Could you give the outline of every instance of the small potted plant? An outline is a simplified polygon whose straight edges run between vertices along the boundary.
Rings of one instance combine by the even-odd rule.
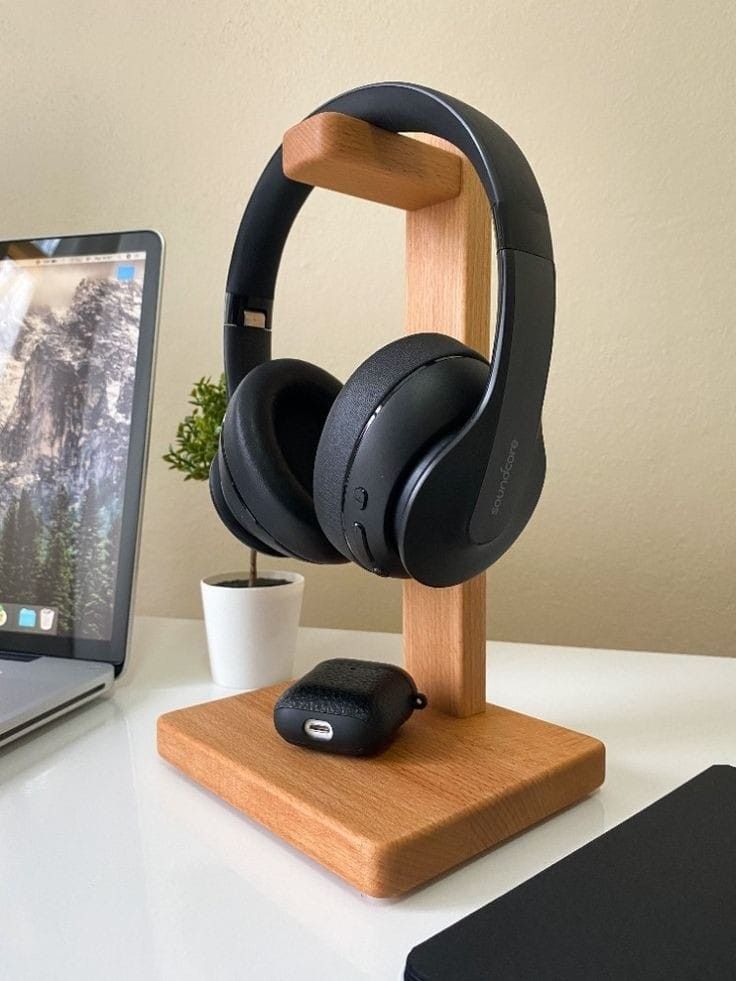
[[[228,687],[250,690],[290,678],[292,674],[304,581],[299,573],[275,571],[259,572],[257,551],[250,549],[249,572],[224,573],[201,580],[201,591],[211,671],[216,683]],[[217,453],[221,427],[227,405],[227,393],[224,376],[217,381],[203,377],[193,385],[189,401],[192,411],[178,424],[175,441],[163,458],[170,468],[184,474],[184,481],[207,481],[211,462]]]

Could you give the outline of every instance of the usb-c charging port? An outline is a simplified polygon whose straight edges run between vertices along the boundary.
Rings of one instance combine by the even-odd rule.
[[[315,719],[308,719],[303,726],[305,733],[311,738],[318,740],[328,741],[333,738],[333,729],[330,723],[323,720]]]

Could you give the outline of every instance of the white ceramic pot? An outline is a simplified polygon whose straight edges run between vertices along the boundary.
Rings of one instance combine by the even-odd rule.
[[[286,580],[284,584],[252,587],[221,585],[229,581],[249,579],[247,573],[228,573],[201,580],[201,589],[210,665],[213,679],[217,685],[244,690],[260,688],[292,677],[297,635],[302,603],[304,580],[300,574],[292,572],[266,571],[259,573],[259,580]]]

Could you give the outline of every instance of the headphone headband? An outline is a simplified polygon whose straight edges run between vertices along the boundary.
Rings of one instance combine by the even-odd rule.
[[[393,132],[422,132],[446,139],[466,155],[477,171],[492,207],[498,249],[510,248],[552,259],[552,247],[544,200],[531,168],[517,145],[503,129],[475,109],[453,98],[427,88],[405,83],[381,83],[358,88],[333,98],[310,114],[341,112]],[[309,185],[292,181],[283,174],[280,146],[263,171],[242,219],[235,243],[227,283],[227,293],[243,298],[272,301],[281,254],[293,222],[312,189]]]

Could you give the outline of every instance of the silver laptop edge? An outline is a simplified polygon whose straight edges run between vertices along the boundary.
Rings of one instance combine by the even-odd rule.
[[[150,445],[150,438],[153,410],[153,397],[158,356],[159,328],[165,259],[165,239],[158,230],[150,229],[158,238],[161,246],[160,265],[154,324],[154,337],[150,378],[142,467],[143,476],[137,516],[137,528],[133,566],[130,607],[122,667],[115,680],[119,681],[128,672],[130,650],[132,639],[133,611],[135,607],[139,566],[139,558],[145,497],[147,485],[147,473]]]
[[[0,735],[0,747],[5,745],[50,722],[103,694],[110,689],[114,681],[114,669],[112,665],[91,661],[76,661],[65,658],[40,656],[31,661],[0,657],[0,686],[7,687],[15,684],[24,689],[30,689],[21,709],[14,711],[2,711],[2,731]]]

